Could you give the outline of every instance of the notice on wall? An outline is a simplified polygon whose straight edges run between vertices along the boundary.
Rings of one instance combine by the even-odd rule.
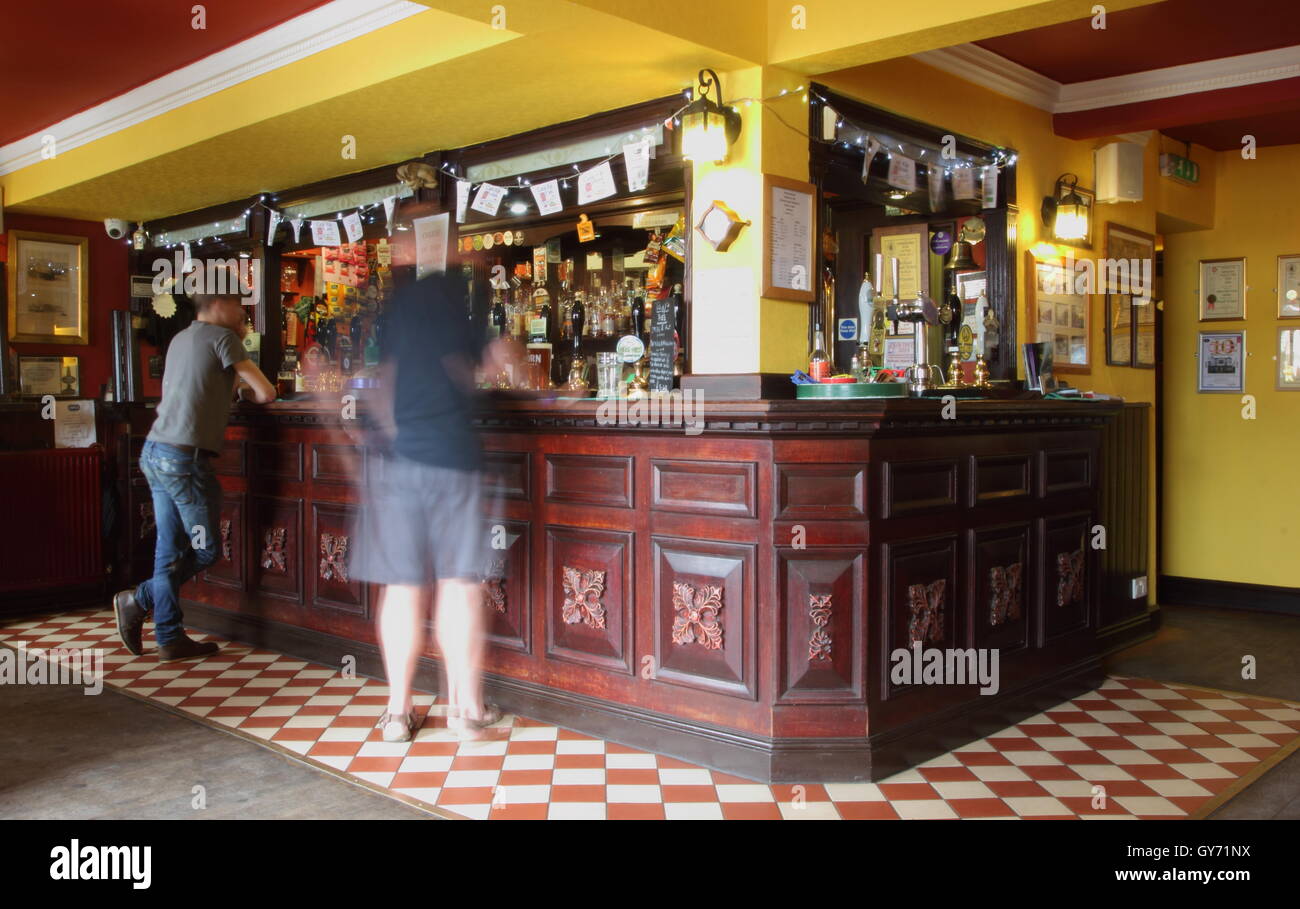
[[[417,278],[422,278],[429,274],[446,271],[447,251],[449,228],[449,213],[445,213],[414,219],[412,223],[414,229],[416,250],[416,270]]]
[[[85,448],[93,445],[97,442],[94,400],[76,400],[74,401],[56,401],[55,406],[54,435],[56,448]]]
[[[769,257],[766,265],[763,295],[783,299],[807,301],[814,299],[813,237],[815,187],[769,176],[766,179],[768,188],[765,248]]]
[[[894,337],[884,339],[884,346],[883,367],[889,369],[904,369],[913,365],[915,357],[914,342],[913,337]]]
[[[922,243],[918,234],[908,233],[906,234],[884,235],[880,237],[880,251],[887,265],[882,281],[883,290],[886,297],[896,296],[903,301],[915,298],[921,286],[921,270],[925,259],[922,255]],[[898,259],[898,286],[896,295],[892,284],[892,266],[891,259]]]

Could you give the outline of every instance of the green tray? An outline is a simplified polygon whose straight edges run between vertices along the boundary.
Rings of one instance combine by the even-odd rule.
[[[846,383],[802,384],[796,385],[798,399],[815,398],[819,399],[836,398],[906,397],[906,384],[895,382],[881,382],[879,383]]]

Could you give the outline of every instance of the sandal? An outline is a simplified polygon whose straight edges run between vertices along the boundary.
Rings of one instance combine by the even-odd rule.
[[[375,727],[383,730],[382,735],[383,741],[390,743],[410,742],[416,731],[421,727],[422,723],[414,708],[404,715],[385,712],[380,718]]]
[[[470,718],[453,709],[447,713],[447,725],[450,730],[456,732],[462,741],[473,741],[485,739],[484,730],[502,720],[503,713],[496,705],[485,704],[482,716],[477,719]]]

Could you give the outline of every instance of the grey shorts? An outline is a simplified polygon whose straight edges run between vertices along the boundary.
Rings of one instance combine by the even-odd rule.
[[[376,456],[371,460],[367,496],[357,530],[350,570],[356,579],[373,583],[425,586],[439,580],[483,580],[489,553],[483,510],[482,474],[476,471],[463,471],[424,464],[394,455]]]

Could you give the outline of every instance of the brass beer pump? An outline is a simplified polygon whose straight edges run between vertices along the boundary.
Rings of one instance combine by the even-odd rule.
[[[929,361],[929,329],[938,323],[938,312],[934,304],[919,286],[915,300],[901,301],[898,294],[899,282],[899,264],[897,258],[891,258],[891,268],[894,296],[888,308],[889,317],[894,323],[897,332],[897,323],[904,321],[913,323],[914,362],[907,370],[908,377],[907,384],[909,394],[917,398],[937,386],[932,375],[937,372],[941,384],[943,380],[942,369]]]

